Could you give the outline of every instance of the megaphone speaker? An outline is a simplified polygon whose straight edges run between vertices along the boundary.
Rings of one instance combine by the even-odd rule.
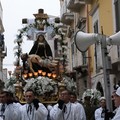
[[[81,31],[80,31],[76,32],[74,39],[75,43],[75,44],[77,48],[80,52],[86,52],[88,50],[89,46],[97,42],[98,40],[99,42],[99,39],[98,34],[92,33],[85,33]]]
[[[109,45],[120,45],[120,31],[115,34],[110,36],[106,39],[106,43]]]

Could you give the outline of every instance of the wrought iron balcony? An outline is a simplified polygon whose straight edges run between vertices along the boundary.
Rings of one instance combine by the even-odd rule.
[[[72,13],[64,13],[61,18],[61,22],[64,24],[69,25],[74,21],[74,14]]]
[[[88,66],[86,65],[80,65],[73,68],[73,70],[75,70],[80,73],[81,73],[81,77],[84,77],[88,75]]]
[[[92,0],[84,0],[86,4],[91,4]]]
[[[86,17],[80,17],[77,23],[77,28],[80,28],[78,29],[83,30],[85,28],[86,24]]]
[[[81,7],[85,6],[85,1],[83,0],[70,0],[67,6],[68,9],[74,12],[79,12]]]

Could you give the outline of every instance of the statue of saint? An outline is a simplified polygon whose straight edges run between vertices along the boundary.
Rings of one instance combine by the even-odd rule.
[[[37,39],[34,44],[32,48],[29,53],[30,54],[34,54],[38,55],[42,58],[44,59],[49,58],[47,59],[52,59],[52,51],[49,44],[48,43],[45,39],[44,35],[40,34],[41,35],[38,35]]]
[[[21,58],[23,62],[23,67],[25,71],[26,67],[27,67],[27,70],[29,69],[30,72],[34,73],[35,71],[33,68],[33,64],[37,64],[38,67],[45,67],[47,69],[48,68],[50,70],[58,65],[49,59],[43,59],[39,56],[35,54],[27,55],[29,54],[25,53],[21,55]],[[27,66],[29,66],[28,68]]]
[[[39,56],[44,60],[46,60],[46,62],[50,60],[50,62],[53,58],[52,54],[52,50],[51,50],[50,46],[46,40],[43,34],[39,34],[41,35],[38,35],[37,39],[34,44],[29,53],[29,55],[34,54],[38,55]],[[39,66],[35,63],[31,63],[34,65],[32,65],[35,72],[36,71],[40,70],[40,69],[49,73],[52,71],[48,68],[43,66]]]

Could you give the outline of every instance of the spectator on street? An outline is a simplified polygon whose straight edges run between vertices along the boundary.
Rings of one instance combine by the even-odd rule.
[[[85,96],[84,99],[83,108],[84,106],[86,116],[86,120],[95,120],[94,115],[95,109],[96,111],[96,107],[93,103],[92,105],[91,98],[91,96]]]
[[[118,87],[113,97],[114,97],[114,100],[115,106],[117,109],[116,108],[116,113],[112,120],[120,120],[120,87]]]
[[[106,101],[105,97],[101,97],[99,101],[100,107],[96,109],[94,114],[95,116],[95,120],[105,120],[106,106]]]

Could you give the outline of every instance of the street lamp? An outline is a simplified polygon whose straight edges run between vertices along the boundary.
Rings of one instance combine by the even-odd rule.
[[[76,46],[79,51],[84,52],[88,50],[89,46],[93,44],[98,42],[101,43],[101,51],[102,55],[103,69],[104,78],[105,92],[106,101],[107,109],[110,111],[112,111],[112,107],[111,92],[110,82],[110,78],[109,76],[111,67],[110,58],[108,55],[107,49],[107,45],[120,45],[120,32],[117,33],[109,37],[106,37],[106,35],[100,34],[90,33],[86,33],[79,31],[77,31],[74,38]]]

